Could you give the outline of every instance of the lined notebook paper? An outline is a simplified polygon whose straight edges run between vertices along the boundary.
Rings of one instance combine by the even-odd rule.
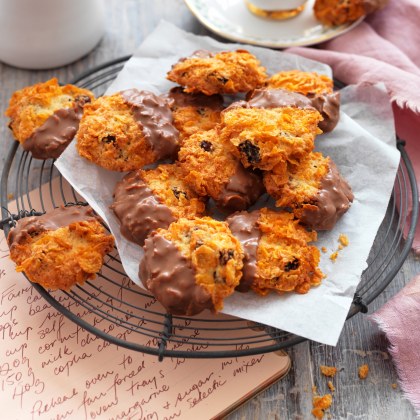
[[[16,419],[199,419],[220,418],[257,393],[287,373],[291,362],[284,352],[238,358],[218,359],[184,359],[166,358],[160,363],[156,357],[118,347],[82,329],[51,307],[32,287],[22,274],[15,272],[4,236],[0,231],[0,396],[1,418]],[[69,305],[84,318],[89,320],[99,329],[109,330],[109,323],[105,327],[100,317],[91,314],[63,294],[61,299],[64,306]],[[124,339],[131,339],[130,332],[116,326],[113,334],[119,334]],[[37,208],[38,190],[31,197],[32,207]],[[136,339],[141,338],[148,345],[148,338],[136,335]],[[52,185],[53,190],[59,186],[55,180]],[[178,345],[177,350],[182,350],[184,345]]]

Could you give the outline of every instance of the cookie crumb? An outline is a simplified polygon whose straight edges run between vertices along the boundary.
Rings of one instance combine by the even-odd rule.
[[[344,248],[343,245],[340,244],[338,247],[338,250],[342,250]]]
[[[327,252],[327,249],[324,245],[321,249],[322,252],[325,253]]]
[[[398,384],[394,383],[391,385],[393,389],[397,389],[397,385]]]
[[[341,245],[345,247],[349,245],[349,240],[347,235],[345,234],[340,234],[339,237],[339,241],[341,244]]]
[[[312,415],[318,419],[322,419],[325,413],[325,410],[329,409],[332,403],[332,396],[331,394],[327,394],[323,396],[314,396],[313,399],[313,406]]]
[[[9,201],[10,200],[13,200],[14,198],[14,194],[12,193],[8,193],[7,197]]]
[[[327,377],[334,377],[337,372],[337,368],[330,366],[321,365],[320,368],[322,374]]]
[[[314,384],[314,386],[312,386],[312,391],[313,395],[317,395],[317,388]]]
[[[358,375],[360,379],[366,379],[367,375],[368,377],[369,370],[369,366],[366,364],[362,365],[361,365],[358,370]]]
[[[333,381],[328,381],[327,386],[328,384],[328,388],[332,391],[330,392],[335,392],[335,388],[332,382]]]
[[[336,251],[330,255],[330,259],[334,262],[335,262],[338,256],[338,251]]]

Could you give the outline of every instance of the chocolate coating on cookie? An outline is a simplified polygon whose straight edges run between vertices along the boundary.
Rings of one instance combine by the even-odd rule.
[[[319,191],[315,197],[312,205],[308,206],[303,205],[303,210],[300,216],[300,221],[309,227],[318,230],[331,230],[344,213],[348,210],[354,198],[354,196],[348,183],[341,176],[334,162],[330,161],[329,166],[329,170],[325,176],[321,181]]]
[[[235,211],[244,210],[253,205],[264,192],[264,186],[261,177],[256,173],[248,169],[245,169],[242,164],[238,162],[236,170],[222,189],[219,195],[215,201],[218,207],[229,211]]]
[[[141,127],[144,137],[155,154],[158,160],[169,158],[173,158],[178,150],[179,131],[172,125],[172,113],[166,100],[148,91],[140,91],[136,89],[131,89],[120,92],[121,96],[130,107],[135,120]]]
[[[83,112],[83,105],[91,101],[88,96],[81,96],[75,100],[73,108],[66,108],[57,110],[46,120],[44,124],[36,129],[33,133],[22,145],[23,149],[32,153],[33,158],[41,159],[58,158],[74,137],[76,135]]]
[[[140,264],[139,276],[146,288],[151,291],[158,301],[171,313],[177,315],[194,315],[206,309],[212,309],[214,308],[211,296],[206,289],[196,283],[195,278],[195,270],[174,244],[159,234],[155,233],[146,239],[144,247],[144,256]]]
[[[238,286],[234,289],[240,292],[248,292],[250,289],[256,277],[257,271],[257,257],[258,245],[262,235],[258,225],[258,221],[260,214],[260,210],[256,210],[250,213],[246,212],[235,213],[226,220],[232,233],[241,243],[244,250],[243,271],[243,275]]]
[[[111,207],[120,222],[121,233],[129,240],[142,246],[146,238],[150,233],[158,228],[167,228],[172,222],[176,220],[170,209],[166,205],[162,204],[149,188],[137,171],[128,174],[117,184],[114,193],[114,201]]]
[[[323,132],[329,132],[333,130],[339,121],[340,101],[340,92],[318,94],[305,96],[299,93],[282,89],[256,89],[252,94],[248,102],[240,101],[232,104],[228,109],[237,107],[252,108],[260,108],[269,109],[289,106],[306,109],[314,108],[322,115],[323,119],[318,125]]]
[[[205,107],[217,110],[222,109],[224,100],[222,96],[217,94],[215,95],[207,95],[200,93],[186,93],[182,87],[173,87],[166,95],[162,96],[170,102],[170,107],[173,109],[188,107],[205,108]]]
[[[316,95],[310,98],[313,107],[319,111],[323,117],[323,121],[318,124],[319,128],[324,132],[331,132],[336,126],[339,120],[340,114],[340,92],[335,92],[333,93],[329,93]]]
[[[301,108],[313,108],[313,105],[310,99],[299,93],[290,91],[283,89],[255,89],[253,92],[246,106],[252,108],[264,108],[268,109],[272,108],[285,107],[289,106]]]
[[[45,231],[53,231],[76,222],[87,221],[94,221],[98,220],[90,206],[62,206],[40,216],[33,216],[21,219],[17,223],[15,227],[11,229],[8,235],[7,240],[10,249],[15,244],[21,243],[25,240],[33,237]]]

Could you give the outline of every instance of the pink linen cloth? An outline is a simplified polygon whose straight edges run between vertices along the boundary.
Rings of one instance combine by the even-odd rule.
[[[336,78],[347,84],[354,84],[362,82],[374,83],[381,82],[385,83],[393,104],[396,129],[398,136],[407,142],[406,148],[414,167],[417,179],[420,185],[420,0],[390,0],[389,4],[383,9],[374,13],[352,30],[334,39],[313,48],[294,47],[287,51],[329,64],[332,68]],[[418,225],[413,245],[413,249],[420,255],[420,227]]]
[[[379,328],[385,333],[390,343],[389,351],[393,358],[400,381],[400,385],[405,395],[413,405],[420,417],[420,334],[418,334],[420,315],[420,275],[418,275],[396,295],[379,310],[369,318],[378,324]]]

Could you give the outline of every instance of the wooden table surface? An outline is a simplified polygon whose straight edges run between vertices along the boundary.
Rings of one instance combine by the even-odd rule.
[[[415,413],[411,405],[405,400],[397,383],[397,375],[390,356],[387,351],[388,343],[377,327],[370,322],[365,315],[358,314],[346,323],[337,347],[333,347],[309,342],[302,343],[288,350],[292,360],[292,369],[286,377],[245,404],[229,416],[228,420],[251,419],[311,419],[312,399],[312,386],[317,386],[320,393],[328,392],[327,379],[320,374],[319,365],[330,365],[338,367],[340,371],[333,380],[336,388],[330,413],[331,419],[415,419]],[[6,133],[6,121],[3,116],[11,94],[17,89],[56,76],[61,82],[66,82],[85,70],[115,58],[132,53],[141,42],[155,27],[162,18],[188,31],[198,34],[212,35],[191,14],[182,0],[106,0],[106,13],[107,21],[106,34],[96,49],[87,56],[66,67],[44,71],[32,71],[22,70],[0,64],[0,105],[1,109],[0,138],[0,170],[2,168],[12,140]],[[411,254],[391,285],[370,306],[368,311],[372,312],[380,307],[407,283],[419,270],[419,263]],[[370,373],[367,379],[362,381],[357,377],[358,366],[367,363],[370,368]]]

